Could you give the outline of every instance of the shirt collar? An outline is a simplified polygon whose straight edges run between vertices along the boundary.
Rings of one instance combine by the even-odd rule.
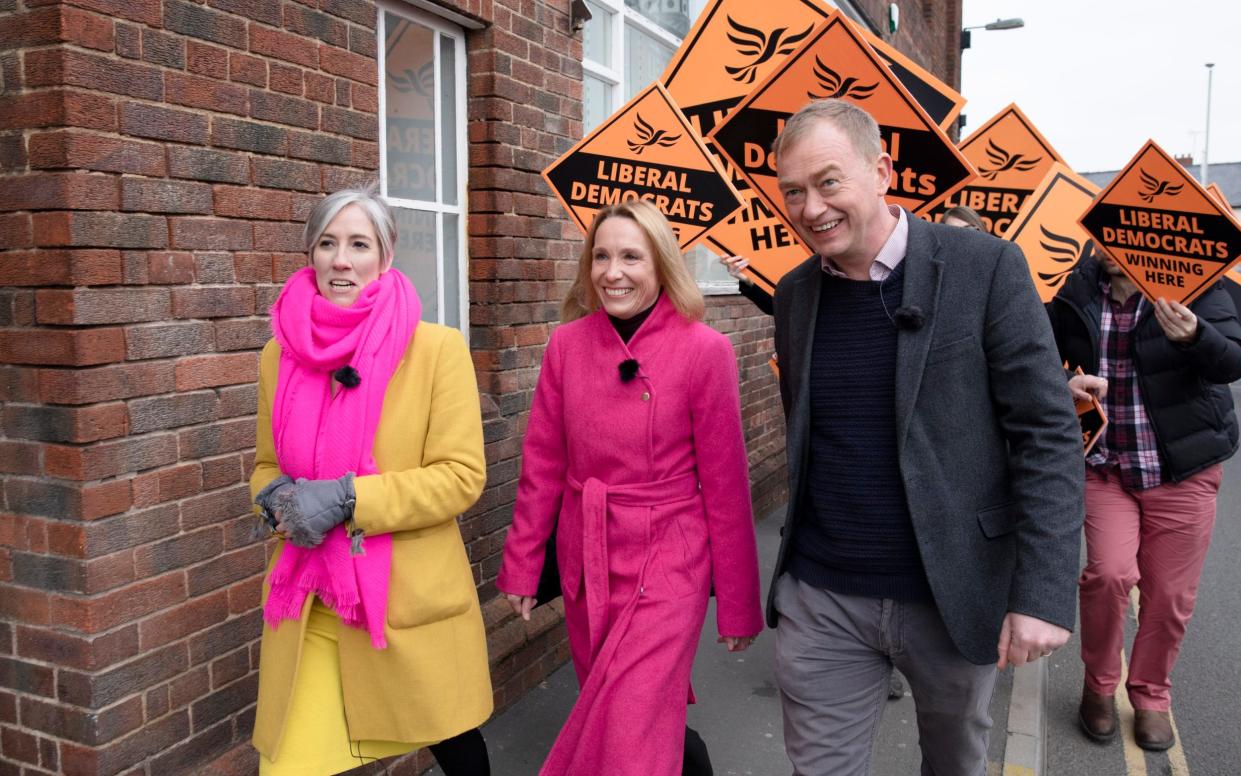
[[[1133,303],[1132,308],[1134,312],[1138,312],[1142,310],[1144,299],[1144,294],[1139,290],[1132,294],[1130,298],[1122,302],[1114,300],[1111,294],[1111,276],[1106,272],[1101,272],[1099,282],[1099,290],[1102,295],[1105,305],[1122,312],[1128,306],[1132,297],[1136,296],[1137,300]]]
[[[907,251],[909,227],[907,215],[904,209],[890,204],[887,208],[891,214],[897,217],[898,223],[879,251],[869,269],[870,280],[883,281],[898,267],[905,257]],[[821,268],[826,272],[836,277],[847,278],[830,257],[821,256]]]

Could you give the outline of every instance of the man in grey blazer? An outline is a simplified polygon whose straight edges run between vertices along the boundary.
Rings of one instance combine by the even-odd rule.
[[[983,233],[930,224],[884,202],[893,168],[873,118],[839,99],[813,102],[789,120],[775,144],[780,189],[789,218],[816,254],[782,278],[775,293],[775,339],[786,420],[790,499],[767,616],[777,633],[777,676],[782,694],[786,748],[798,775],[866,774],[890,671],[895,664],[907,678],[917,707],[924,776],[981,776],[985,773],[990,699],[998,669],[1043,658],[1067,641],[1074,622],[1084,470],[1080,432],[1052,334],[1019,248]]]

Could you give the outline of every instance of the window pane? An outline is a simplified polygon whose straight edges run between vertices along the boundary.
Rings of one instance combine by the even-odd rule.
[[[455,42],[451,37],[440,35],[440,44],[441,148],[442,152],[441,185],[441,202],[451,205],[458,204],[457,155],[456,142],[459,120],[456,114],[456,64]]]
[[[629,99],[662,75],[674,52],[673,48],[628,24],[625,30],[626,43],[625,60],[625,81],[627,92],[624,99]]]
[[[737,281],[729,275],[727,271],[719,261],[716,253],[702,246],[696,246],[685,253],[685,260],[688,268],[702,291],[707,294],[730,293],[737,293]]]
[[[583,129],[585,133],[592,130],[611,114],[611,95],[613,86],[587,73],[583,76]]]
[[[422,304],[421,320],[438,322],[437,288],[438,284],[437,247],[434,213],[403,208],[394,208],[398,237],[394,266],[409,277],[416,287]]]
[[[690,27],[691,17],[689,11],[689,0],[626,0],[625,4],[629,8],[637,11],[643,16],[665,30],[679,38],[684,38],[688,33]]]
[[[388,195],[394,197],[434,201],[436,194],[435,177],[436,157],[434,125],[435,115],[435,94],[433,48],[434,34],[431,29],[394,14],[385,12],[386,46],[385,80]]]
[[[611,56],[611,49],[613,14],[608,9],[588,0],[586,4],[591,15],[591,19],[585,26],[583,33],[583,47],[584,57],[608,67],[612,67]]]
[[[445,214],[443,218],[444,276],[443,280],[444,292],[444,310],[443,323],[448,326],[460,327],[460,281],[461,263],[459,255],[459,217],[454,214]]]

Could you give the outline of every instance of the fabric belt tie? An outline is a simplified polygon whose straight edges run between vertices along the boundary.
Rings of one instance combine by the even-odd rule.
[[[610,595],[606,521],[609,505],[641,507],[654,507],[686,500],[696,495],[700,489],[696,473],[691,472],[679,476],[642,483],[609,485],[592,476],[582,484],[570,475],[567,479],[569,486],[582,495],[582,563],[591,656],[597,656],[607,630],[608,610]],[[644,583],[646,564],[650,557],[651,527],[649,517],[646,528],[647,553],[639,579],[638,596]]]

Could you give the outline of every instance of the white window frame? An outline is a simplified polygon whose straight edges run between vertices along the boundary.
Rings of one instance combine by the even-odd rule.
[[[583,71],[610,85],[610,103],[605,110],[605,119],[631,99],[631,93],[647,84],[629,85],[626,80],[626,54],[625,37],[627,29],[631,27],[667,45],[675,51],[683,40],[641,14],[638,10],[629,8],[623,0],[591,0],[595,4],[607,8],[613,15],[610,45],[611,63],[601,63],[590,59],[585,51],[583,57]],[[725,295],[738,293],[737,281],[730,278],[726,280],[702,280],[695,278],[696,283],[705,295]],[[705,6],[705,0],[689,0],[689,14],[691,27]],[[588,133],[595,128],[583,126],[584,132]]]
[[[600,63],[583,56],[583,67],[584,71],[611,85],[611,100],[605,115],[610,115],[624,105],[636,91],[625,80],[625,35],[627,27],[633,27],[667,45],[675,51],[680,45],[682,40],[647,18],[635,9],[629,8],[623,0],[590,0],[596,4],[606,8],[613,13],[610,47],[611,63]],[[704,5],[703,0],[690,0],[690,26]],[[586,133],[594,127],[584,128]],[[639,89],[647,84],[638,84]]]
[[[414,7],[426,5],[416,0],[406,3],[393,0],[377,0],[376,42],[377,46],[379,143],[379,175],[382,195],[393,207],[434,213],[437,269],[437,323],[444,323],[445,303],[444,277],[448,259],[444,254],[444,215],[457,215],[458,329],[469,338],[467,207],[467,188],[469,157],[466,104],[468,83],[466,79],[466,38],[461,23],[470,20],[451,13],[452,21],[446,21],[444,16]],[[388,194],[386,110],[386,13],[393,13],[433,30],[433,59],[435,83],[441,84],[441,34],[455,41],[454,74],[455,113],[459,118],[456,134],[456,181],[443,181],[442,138],[444,113],[437,93],[435,117],[436,162],[434,166],[435,188],[438,198],[443,200],[444,185],[455,186],[457,205],[449,205],[442,202],[393,197]]]

